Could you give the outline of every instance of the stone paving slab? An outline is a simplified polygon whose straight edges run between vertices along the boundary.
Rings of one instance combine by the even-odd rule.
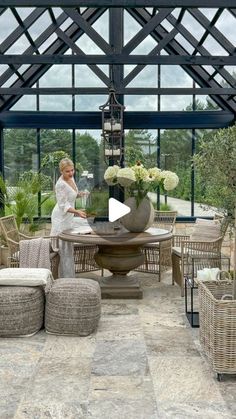
[[[122,419],[229,419],[236,418],[236,375],[227,376],[219,383],[200,347],[197,329],[191,329],[184,313],[184,301],[177,286],[171,286],[170,273],[163,275],[163,282],[157,282],[156,275],[138,274],[144,289],[144,298],[140,300],[102,300],[102,316],[97,332],[87,337],[65,337],[46,334],[44,330],[32,337],[15,339],[0,339],[0,419]],[[82,274],[91,278],[96,277],[96,273]]]

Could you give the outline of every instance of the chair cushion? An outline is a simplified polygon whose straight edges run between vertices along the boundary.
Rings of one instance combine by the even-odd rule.
[[[172,254],[174,254],[179,257],[181,257],[181,247],[172,247]]]
[[[218,239],[221,235],[221,230],[220,221],[216,220],[196,219],[194,230],[191,236],[190,235],[190,240],[201,241],[210,241]]]

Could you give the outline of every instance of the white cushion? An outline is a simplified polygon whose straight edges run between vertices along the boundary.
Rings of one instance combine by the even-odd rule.
[[[51,271],[47,269],[41,268],[6,268],[0,270],[0,286],[40,286],[40,285],[45,287],[45,292],[49,292],[52,285],[53,279]]]
[[[172,253],[180,257],[181,257],[181,247],[172,247]]]

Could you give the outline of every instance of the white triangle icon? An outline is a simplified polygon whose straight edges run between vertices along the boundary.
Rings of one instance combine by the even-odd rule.
[[[127,214],[131,211],[130,207],[113,198],[110,198],[109,201],[109,221],[112,222],[116,221],[117,220]]]

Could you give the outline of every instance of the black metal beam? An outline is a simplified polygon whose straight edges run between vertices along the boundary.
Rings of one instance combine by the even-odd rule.
[[[151,33],[160,23],[164,21],[164,19],[173,11],[172,7],[167,9],[161,10],[160,12],[150,18],[150,19],[138,32],[135,36],[133,36],[131,40],[124,46],[123,51],[125,53],[131,53],[143,40],[147,38],[147,36],[151,34]]]
[[[219,87],[193,88],[139,88],[134,87],[132,88],[119,88],[116,90],[116,94],[129,95],[194,95],[192,94],[201,95],[236,95],[236,88]],[[101,95],[108,94],[108,87],[103,87],[99,88],[95,87],[90,88],[88,87],[71,87],[65,88],[61,87],[55,88],[42,88],[20,87],[18,88],[10,87],[8,88],[0,88],[0,95],[35,95],[37,94],[44,95]]]
[[[124,112],[124,125],[126,129],[165,129],[169,128],[176,129],[188,129],[193,128],[197,129],[210,128],[217,128],[226,127],[230,125],[235,121],[235,117],[233,113],[225,111],[195,111],[174,112]],[[0,113],[0,128],[23,128],[74,129],[101,129],[101,112],[20,112],[9,111]]]
[[[160,8],[173,7],[199,7],[204,8],[230,7],[235,8],[235,0],[166,0],[157,0],[159,1],[151,0],[91,0],[0,0],[0,6],[7,7],[76,7],[128,7],[132,8],[137,7],[156,7]]]
[[[202,87],[219,87],[219,84],[214,80],[210,79],[208,74],[205,69],[199,66],[190,66],[182,65],[183,69]],[[175,27],[176,27],[183,36],[196,48],[198,44],[198,41],[192,35],[173,15],[169,15],[166,19]],[[151,14],[149,13],[147,9],[129,9],[129,13],[142,25],[151,18]],[[236,114],[236,105],[234,101],[229,98],[226,100],[221,97],[212,95],[212,98],[222,109],[232,111]],[[166,45],[165,49],[169,54],[174,56],[186,54],[186,50],[174,39]],[[163,28],[158,27],[152,34],[153,38],[158,42],[167,36],[168,32]],[[203,55],[210,55],[208,51],[201,46],[199,52]],[[230,76],[228,72],[220,67],[218,72],[221,74],[226,72]],[[234,86],[235,80],[231,85]],[[223,76],[225,79],[227,78]]]
[[[165,46],[176,36],[178,32],[177,29],[173,28],[163,39],[159,40],[158,44],[149,52],[148,56],[150,57],[154,55],[156,56],[160,54],[161,50],[164,50]],[[135,68],[128,73],[124,79],[123,84],[124,87],[128,85],[142,70],[145,66],[145,64],[137,64]],[[158,65],[158,72],[160,69],[160,65]],[[158,83],[160,81],[159,77],[158,79]]]
[[[44,13],[46,9],[41,8],[37,8],[32,11],[29,16],[27,16],[23,22],[25,27],[21,26],[17,26],[17,28],[12,31],[6,39],[2,42],[0,46],[1,50],[1,54],[5,53],[5,51],[17,41],[25,31],[25,28],[28,28],[35,23],[40,16]]]
[[[28,85],[33,85],[50,67],[50,65],[46,66],[32,65],[24,74],[24,75]],[[63,41],[61,39],[57,39],[46,51],[50,54],[61,54],[68,49],[68,45]],[[104,13],[105,9],[99,8],[94,9],[90,8],[83,13],[83,17],[88,20],[89,23],[93,23]],[[73,23],[64,33],[74,42],[84,33],[77,25]],[[41,34],[35,42],[36,42],[39,47],[55,30],[55,24],[52,24]],[[15,102],[20,98],[13,96],[11,98],[7,97],[5,103],[1,106],[2,110],[6,110],[13,106]],[[61,25],[64,21],[66,16],[64,12],[56,19],[56,28]],[[9,68],[0,78],[1,82],[0,84],[4,83],[6,77],[10,73],[8,77],[13,73]],[[23,84],[21,80],[18,80],[14,83],[14,87],[19,87]],[[25,53],[31,53],[32,47],[30,47]],[[60,23],[61,19],[63,21]]]
[[[59,28],[55,31],[58,36],[59,39],[65,43],[65,45],[68,45],[75,54],[74,56],[86,57],[86,55],[67,34]],[[96,63],[91,63],[93,64],[88,64],[89,67],[94,73],[105,85],[109,86],[109,79],[104,73],[97,65]]]
[[[167,17],[167,19],[172,25],[176,27],[177,26],[180,33],[195,49],[200,55],[205,56],[210,55],[210,53],[203,45],[199,45],[199,43],[196,39],[183,25],[178,23],[176,18],[172,15]],[[216,70],[222,77],[224,79],[230,84],[231,84],[233,87],[235,83],[235,79],[222,67],[218,68],[215,68]],[[198,71],[199,75],[205,72],[205,70],[199,67],[197,71]],[[206,82],[207,82],[211,80],[212,79],[206,79],[205,75],[204,78]],[[214,64],[213,67],[215,67]]]
[[[112,51],[110,46],[104,39],[89,23],[89,22],[80,15],[77,10],[69,9],[65,8],[64,11],[78,26],[82,31],[83,29],[84,33],[88,35],[90,39],[92,39],[97,46],[105,53],[108,54]]]
[[[228,40],[224,34],[219,31],[215,25],[217,21],[221,15],[223,11],[223,9],[221,9],[216,15],[211,22],[200,10],[196,9],[190,9],[189,13],[203,26],[206,31],[207,38],[209,32],[215,40],[230,54],[235,54],[235,48],[233,44]]]
[[[51,55],[47,54],[43,55],[31,55],[27,54],[21,55],[0,55],[0,64],[48,64],[52,65],[55,64],[59,65],[68,64],[143,64],[149,64],[153,65],[157,64],[176,65],[201,65],[224,66],[236,65],[236,55],[232,56],[208,56],[204,55],[200,56],[180,55],[131,55],[122,53],[120,54],[113,53],[115,54],[99,55],[61,55],[63,54],[55,55]]]
[[[17,27],[16,30],[11,33],[1,45],[2,50],[0,51],[3,53],[21,36],[20,27]],[[55,26],[56,25],[52,24],[47,27],[47,28],[37,39],[37,47],[40,47],[54,32]],[[0,85],[1,85],[7,82],[14,72],[15,71],[11,69],[7,69],[0,77]],[[64,14],[66,13],[61,13],[59,17],[57,18],[57,22],[58,26],[62,25],[67,18],[68,17]],[[32,21],[33,16],[36,21],[38,17],[37,17],[33,11],[28,18],[27,22],[27,24],[25,19],[25,25],[31,26],[33,22]],[[31,45],[25,52],[26,55],[33,55],[34,51],[33,47]],[[28,77],[29,70],[28,70],[25,75],[27,81]],[[20,65],[21,64],[19,64],[16,69],[18,69]],[[40,11],[42,10],[41,8]]]

